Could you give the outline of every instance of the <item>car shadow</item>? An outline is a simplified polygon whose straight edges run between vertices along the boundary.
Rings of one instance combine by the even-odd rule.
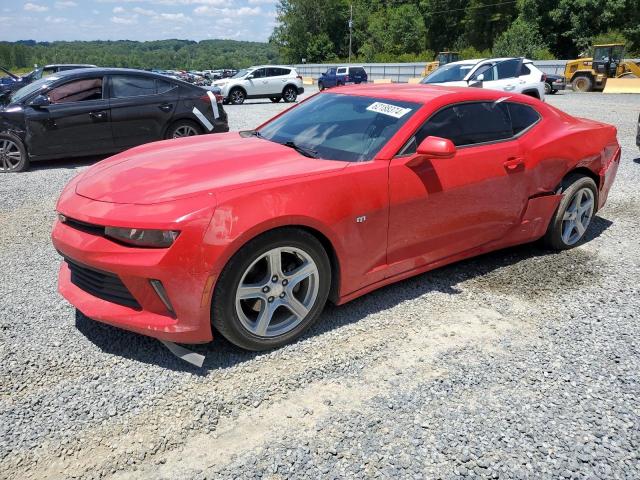
[[[341,306],[327,305],[316,325],[303,335],[300,340],[307,339],[358,321],[368,316],[391,308],[405,301],[415,299],[431,292],[440,292],[452,295],[461,294],[460,284],[468,280],[486,275],[498,269],[511,266],[532,258],[562,255],[544,248],[539,241],[493,252],[449,265],[382,288]],[[77,311],[76,316],[76,327],[90,341],[104,352],[140,362],[201,376],[248,361],[266,353],[244,351],[225,340],[220,334],[215,334],[215,341],[202,345],[186,345],[189,349],[206,356],[203,366],[198,368],[174,356],[157,340],[94,321]],[[596,215],[585,239],[586,243],[598,237],[613,224],[608,220]]]
[[[33,161],[30,165],[30,171],[60,169],[75,169],[92,165],[102,160],[106,159],[110,155],[103,155],[101,156],[77,157],[68,159]]]

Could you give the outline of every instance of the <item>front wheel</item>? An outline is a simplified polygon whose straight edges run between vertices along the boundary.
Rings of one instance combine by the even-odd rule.
[[[239,88],[232,89],[229,95],[229,102],[234,105],[239,105],[243,104],[246,98],[246,94],[245,94],[244,90],[243,90]]]
[[[28,170],[30,162],[26,149],[23,143],[19,138],[12,134],[6,133],[0,133],[0,173],[19,172]]]
[[[593,179],[580,175],[570,175],[563,183],[563,197],[553,218],[550,223],[543,241],[549,247],[555,250],[562,250],[571,248],[579,244],[590,225],[595,214],[597,206],[597,188]]]
[[[331,281],[331,269],[328,257],[322,245],[313,235],[298,229],[285,228],[266,233],[249,242],[234,255],[220,275],[213,298],[212,309],[212,324],[228,340],[241,348],[257,351],[279,347],[297,338],[317,320],[327,299]]]
[[[587,92],[591,91],[593,87],[593,83],[592,79],[588,76],[584,75],[579,75],[573,79],[572,83],[572,87],[574,91],[579,92]]]
[[[292,103],[296,101],[297,97],[297,90],[293,87],[289,86],[284,89],[283,94],[283,98],[286,103]]]
[[[325,88],[324,84],[322,83],[324,82],[318,82],[318,87],[319,91],[323,91]]]

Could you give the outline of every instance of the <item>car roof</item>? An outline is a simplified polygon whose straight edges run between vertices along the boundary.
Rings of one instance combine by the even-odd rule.
[[[135,69],[104,67],[96,67],[92,68],[86,67],[76,69],[61,71],[54,74],[56,78],[66,78],[76,76],[80,77],[86,75],[90,75],[121,74],[137,74],[151,76],[159,78],[167,78],[166,76],[158,73],[144,70]]]
[[[295,69],[295,67],[293,67],[290,65],[273,65],[269,64],[271,65],[261,65],[249,67],[248,69],[266,68],[273,67],[280,68]]]
[[[510,60],[516,60],[521,57],[490,57],[488,58],[470,59],[453,62],[448,63],[445,65],[475,65],[482,62],[487,61],[493,61],[498,62]],[[524,58],[522,62],[528,64],[533,63],[532,60]]]
[[[503,91],[464,87],[453,87],[422,84],[373,84],[369,85],[361,85],[343,86],[338,89],[329,90],[328,93],[375,97],[380,99],[384,99],[425,104],[433,100],[450,97],[451,103],[455,103],[467,101],[495,101],[507,97],[511,97],[515,95],[523,96],[518,94],[508,93]],[[523,98],[529,103],[530,96]]]
[[[73,67],[92,68],[96,68],[96,65],[90,64],[48,64],[41,68],[47,69],[49,68],[68,67]]]

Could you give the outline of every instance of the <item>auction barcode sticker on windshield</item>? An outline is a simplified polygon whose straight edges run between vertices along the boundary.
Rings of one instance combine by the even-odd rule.
[[[399,119],[411,111],[413,109],[405,108],[393,105],[380,102],[376,102],[367,107],[367,110],[375,112],[394,117]]]

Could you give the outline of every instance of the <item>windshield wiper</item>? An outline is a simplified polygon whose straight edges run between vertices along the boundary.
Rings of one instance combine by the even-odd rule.
[[[318,158],[318,152],[309,148],[298,145],[292,141],[288,141],[281,144],[287,147],[292,148],[301,154],[307,157],[312,158]]]

